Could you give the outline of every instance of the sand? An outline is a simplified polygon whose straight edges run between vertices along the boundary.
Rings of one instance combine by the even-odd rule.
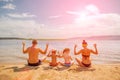
[[[74,65],[70,67],[56,66],[58,67],[50,67],[47,63],[43,63],[43,64],[37,67],[31,67],[26,65],[22,63],[22,64],[17,63],[15,64],[0,64],[0,80],[120,80],[120,64],[93,64],[90,68],[82,67],[75,65]]]

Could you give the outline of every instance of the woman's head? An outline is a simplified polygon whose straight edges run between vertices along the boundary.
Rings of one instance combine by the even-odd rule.
[[[84,39],[82,43],[82,47],[85,47],[83,48],[87,47],[88,44],[87,43]]]

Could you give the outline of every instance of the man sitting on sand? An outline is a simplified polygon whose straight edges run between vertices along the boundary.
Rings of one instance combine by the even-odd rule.
[[[44,51],[39,48],[37,48],[37,42],[38,44],[37,40],[33,40],[32,42],[32,46],[31,46],[26,49],[25,48],[25,43],[23,41],[23,53],[28,53],[29,56],[28,61],[28,65],[33,66],[37,66],[41,64],[41,60],[38,59],[39,55],[39,53],[46,54],[48,48],[48,44],[46,44],[46,49]]]
[[[54,67],[58,65],[57,58],[58,57],[60,56],[56,54],[57,52],[57,51],[53,49],[54,50],[52,50],[48,53],[47,57],[51,57],[51,61],[49,65]]]
[[[60,64],[64,66],[69,67],[73,64],[72,57],[70,55],[70,49],[69,48],[65,48],[63,51],[62,55],[60,57],[64,59],[65,62],[64,63],[60,62]]]
[[[83,39],[82,45],[83,49],[82,49],[77,52],[76,53],[76,49],[77,45],[74,46],[74,54],[77,55],[81,53],[82,55],[82,61],[80,61],[77,57],[76,60],[80,66],[90,67],[89,66],[91,65],[90,54],[90,53],[97,54],[98,54],[97,48],[95,43],[94,45],[95,51],[92,50],[87,48],[87,44],[88,45],[86,41],[84,40]]]

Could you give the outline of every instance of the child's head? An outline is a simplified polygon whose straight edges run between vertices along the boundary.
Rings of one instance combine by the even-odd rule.
[[[56,50],[53,49],[51,52],[52,54],[56,54]]]
[[[65,48],[63,51],[63,53],[69,53],[70,51],[70,49],[69,48]]]

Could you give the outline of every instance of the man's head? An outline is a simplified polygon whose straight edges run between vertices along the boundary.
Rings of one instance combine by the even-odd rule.
[[[86,48],[88,44],[87,43],[85,40],[83,40],[82,45],[82,47]]]
[[[34,45],[38,44],[37,40],[33,39],[35,40],[32,40],[32,44]]]
[[[63,51],[63,53],[69,53],[70,51],[70,49],[69,48],[65,48]]]

